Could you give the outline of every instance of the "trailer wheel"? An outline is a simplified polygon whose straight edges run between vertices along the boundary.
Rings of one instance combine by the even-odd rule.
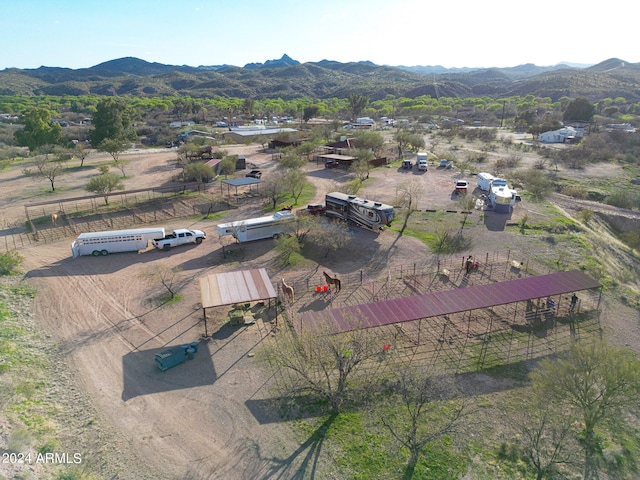
[[[170,246],[169,244],[165,244],[164,246],[163,244],[163,251],[169,251],[171,247]]]
[[[196,238],[195,242],[198,246],[199,245],[202,243],[202,239],[203,238],[200,237]]]
[[[277,233],[273,235],[273,239],[277,239],[276,240],[280,238],[281,236],[281,234],[279,233]]]
[[[100,255],[100,251],[96,250],[95,249],[92,253],[92,256],[96,256],[96,257]]]
[[[108,251],[107,250],[103,250],[99,253],[103,256],[104,256],[108,255]]]

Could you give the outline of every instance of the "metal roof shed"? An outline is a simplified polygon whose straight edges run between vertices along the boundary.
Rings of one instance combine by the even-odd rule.
[[[277,294],[264,268],[257,269],[211,274],[199,279],[201,294],[201,301],[205,323],[205,335],[207,335],[207,323],[206,308],[224,306],[239,303],[269,300],[276,298]]]

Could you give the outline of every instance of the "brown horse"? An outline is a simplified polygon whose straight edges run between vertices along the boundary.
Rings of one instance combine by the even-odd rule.
[[[338,293],[341,289],[341,282],[337,277],[333,278],[327,273],[323,270],[323,274],[325,278],[327,285],[332,286],[333,284],[336,288]]]
[[[294,290],[292,286],[288,285],[285,281],[283,277],[282,279],[282,289],[283,293],[287,296],[290,302],[293,303],[295,302]]]
[[[51,215],[51,219],[52,225],[54,225],[55,226],[59,216],[58,215],[57,213],[52,213]]]

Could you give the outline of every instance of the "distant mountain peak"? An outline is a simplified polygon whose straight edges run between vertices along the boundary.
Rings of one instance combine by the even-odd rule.
[[[277,60],[268,60],[263,63],[250,63],[245,65],[244,68],[247,69],[274,68],[279,68],[297,65],[301,63],[293,59],[286,54],[284,54],[281,58]]]

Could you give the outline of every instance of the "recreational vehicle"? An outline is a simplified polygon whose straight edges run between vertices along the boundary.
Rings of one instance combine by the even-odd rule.
[[[107,231],[84,233],[80,234],[71,245],[73,257],[76,258],[81,255],[105,256],[111,253],[138,251],[148,248],[152,241],[159,238],[164,238],[166,229],[155,227],[153,228],[147,228]]]
[[[489,196],[489,201],[495,212],[500,213],[509,213],[518,198],[517,191],[509,188],[505,179],[495,178],[491,182],[491,188]]]
[[[353,222],[372,229],[381,229],[384,225],[389,226],[394,218],[394,208],[389,205],[360,198],[353,195],[349,195],[339,192],[327,193],[325,199],[327,216]]]
[[[256,240],[270,238],[276,238],[286,232],[288,224],[295,218],[295,215],[289,211],[280,211],[270,216],[261,217],[243,220],[227,223],[217,225],[217,233],[222,236],[227,235],[232,235],[240,243]]]

